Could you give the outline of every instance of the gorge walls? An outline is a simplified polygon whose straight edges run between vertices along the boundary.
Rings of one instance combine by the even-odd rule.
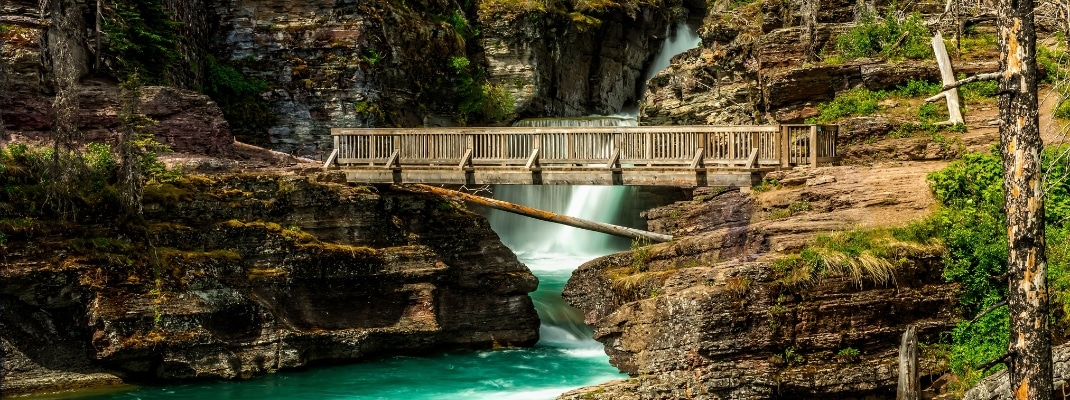
[[[429,195],[371,187],[353,187],[332,183],[340,177],[251,174],[185,178],[181,181],[148,188],[143,226],[118,222],[105,210],[83,217],[83,224],[73,226],[56,221],[30,219],[23,225],[5,221],[0,296],[4,354],[3,386],[5,395],[115,383],[119,379],[141,381],[199,378],[233,379],[315,364],[357,359],[380,353],[392,354],[461,348],[533,345],[538,338],[539,321],[528,293],[536,288],[537,280],[498,239],[485,219],[450,202]],[[140,229],[150,241],[138,240]]]
[[[649,2],[634,0],[598,2],[583,0],[540,2],[397,0],[374,2],[331,0],[296,2],[286,0],[207,0],[190,2],[162,1],[163,8],[176,20],[174,48],[158,65],[148,62],[143,68],[164,68],[152,75],[180,88],[202,90],[213,94],[240,139],[298,155],[321,156],[331,149],[330,127],[437,126],[503,124],[522,117],[571,116],[617,113],[636,106],[650,62],[675,23],[704,13],[706,3],[694,1]],[[3,100],[6,110],[48,104],[52,92],[50,54],[41,52],[38,38],[47,36],[49,13],[40,13],[35,2],[19,0],[6,5],[0,15],[5,22],[5,67],[12,77],[7,84],[18,99]],[[101,70],[91,68],[97,49],[91,33],[78,46],[88,55],[77,63],[85,78],[113,79],[122,67],[110,48],[105,46]],[[257,89],[239,105],[215,92],[232,87]],[[41,126],[26,126],[18,116],[4,119],[10,130],[38,132]],[[90,22],[94,11],[88,4],[70,1]]]

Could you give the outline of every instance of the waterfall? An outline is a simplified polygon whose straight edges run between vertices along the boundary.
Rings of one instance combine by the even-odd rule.
[[[612,115],[610,116],[596,116],[565,118],[537,118],[523,119],[516,122],[513,126],[520,127],[604,127],[627,126],[636,126],[638,125],[634,115]]]
[[[542,254],[549,253],[573,256],[589,256],[593,257],[626,248],[628,244],[627,239],[503,212],[489,213],[488,218],[494,230],[498,232],[505,244],[519,254]],[[588,186],[543,186],[501,185],[494,188],[494,198],[574,217],[610,223],[619,224],[618,207],[628,195],[636,190],[632,187]]]
[[[654,58],[643,81],[647,81],[669,66],[672,58],[688,50],[698,47],[701,42],[701,37],[698,36],[697,31],[691,24],[684,22],[676,24],[675,29],[667,29],[667,37],[658,53]]]
[[[587,259],[627,249],[630,244],[626,239],[497,211],[488,211],[487,215],[492,227],[499,235],[504,243],[515,252],[544,283],[532,296],[541,320],[540,343],[552,343],[556,346],[596,346],[600,352],[602,347],[592,340],[590,329],[584,324],[581,313],[564,303],[559,294],[574,268]],[[501,185],[494,188],[494,198],[574,217],[622,225],[636,225],[636,221],[625,221],[627,211],[634,211],[629,201],[636,193],[635,187],[593,186],[517,186]],[[698,46],[701,40],[693,26],[684,21],[666,31],[667,38],[648,69],[647,80],[668,67],[672,57]],[[618,115],[569,118],[535,118],[518,121],[514,126],[537,127],[637,126],[638,109],[633,109]]]
[[[543,221],[490,209],[486,214],[492,227],[506,245],[516,253],[540,280],[539,289],[531,295],[540,317],[540,345],[566,349],[592,355],[604,355],[601,344],[593,340],[591,328],[584,323],[582,313],[566,304],[560,294],[572,271],[582,263],[599,256],[627,249],[631,245],[627,239]],[[625,217],[628,212],[635,212],[628,200],[636,191],[634,187],[606,186],[538,186],[500,185],[494,188],[494,198],[574,217],[616,224],[635,225]]]

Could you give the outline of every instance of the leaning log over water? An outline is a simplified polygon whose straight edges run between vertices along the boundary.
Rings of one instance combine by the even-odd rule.
[[[520,205],[452,190],[421,184],[413,184],[409,186],[428,191],[438,195],[459,198],[465,201],[496,209],[550,222],[558,223],[578,228],[634,239],[643,239],[655,242],[668,242],[674,238],[670,235],[660,234],[621,226],[571,217]]]

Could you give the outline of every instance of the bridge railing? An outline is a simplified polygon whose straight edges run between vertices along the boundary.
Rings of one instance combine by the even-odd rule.
[[[832,161],[836,156],[837,125],[773,125],[769,126],[677,126],[544,128],[540,127],[448,128],[332,128],[335,145],[334,162],[345,165],[373,165],[390,166],[413,165],[568,165],[581,164],[667,166],[733,166],[748,167],[801,165]]]

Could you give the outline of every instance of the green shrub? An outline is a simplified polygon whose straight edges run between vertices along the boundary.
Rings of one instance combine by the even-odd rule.
[[[1038,45],[1036,55],[1039,66],[1046,72],[1043,78],[1043,82],[1051,84],[1056,84],[1062,81],[1070,78],[1070,56],[1064,51],[1057,49],[1053,50],[1043,45]]]
[[[973,386],[990,372],[994,372],[1003,368],[1002,364],[998,364],[987,371],[976,371],[974,367],[995,359],[1007,351],[1008,345],[1009,315],[1005,306],[982,317],[972,324],[968,322],[960,322],[952,332],[951,358],[950,362],[952,370],[963,379],[968,386]],[[997,303],[998,299],[993,297],[983,304],[990,305]]]
[[[204,92],[218,104],[234,135],[240,141],[253,144],[267,144],[267,130],[276,123],[276,119],[267,103],[260,95],[269,88],[267,83],[262,80],[248,77],[233,66],[222,64],[210,55],[207,59],[207,74]]]
[[[995,279],[1005,273],[1008,250],[1003,202],[1002,161],[994,150],[992,154],[969,154],[940,171],[932,173],[928,177],[934,196],[942,207],[926,221],[942,237],[946,247],[943,277],[960,285],[960,301],[965,318],[972,318],[984,310],[1006,298],[1007,280]],[[1070,308],[1070,243],[1066,221],[1070,214],[1070,184],[1066,179],[1068,170],[1065,160],[1058,162],[1058,156],[1065,148],[1053,146],[1045,149],[1042,159],[1045,176],[1046,202],[1045,211],[1049,285],[1053,314],[1057,323],[1057,331],[1064,330],[1070,323],[1066,316]],[[1008,317],[1006,309],[1002,308],[988,314],[972,324],[961,323],[952,334],[952,369],[970,384],[977,381],[989,371],[975,371],[973,367],[991,360],[1006,351],[1008,336]]]
[[[505,120],[512,113],[515,106],[515,101],[504,85],[494,85],[486,81],[485,74],[482,68],[472,65],[468,57],[454,56],[447,61],[448,67],[454,71],[454,88],[460,99],[458,106],[458,119],[465,124],[475,122],[499,122]]]
[[[1070,97],[1064,97],[1060,104],[1054,111],[1054,116],[1057,118],[1070,119]]]
[[[106,36],[106,56],[111,59],[117,70],[117,77],[124,81],[131,74],[136,72],[149,84],[166,84],[170,73],[175,69],[181,57],[177,51],[179,47],[179,37],[175,28],[179,25],[166,10],[161,0],[118,0],[110,2],[110,7],[105,8],[102,29]]]
[[[853,116],[863,116],[873,114],[879,110],[878,102],[886,98],[888,93],[881,91],[873,91],[863,88],[854,88],[834,98],[832,101],[818,105],[818,116],[805,120],[809,124],[815,124],[832,123],[842,118]]]
[[[836,38],[836,50],[846,58],[873,57],[923,59],[932,57],[932,52],[929,46],[929,32],[922,17],[917,13],[911,14],[901,23],[896,19],[893,11],[881,18],[874,14],[868,14],[864,15],[858,25]]]
[[[842,349],[837,353],[837,358],[844,362],[854,362],[858,361],[862,353],[857,349],[850,347],[846,348]]]
[[[943,116],[941,114],[942,109],[933,103],[925,103],[918,106],[917,114],[918,120],[924,123],[929,123],[936,122],[935,120]]]
[[[112,173],[117,164],[116,160],[111,151],[111,146],[105,143],[98,143],[94,142],[87,145],[85,157],[88,165],[90,169],[102,174],[108,174]]]
[[[898,86],[893,92],[893,94],[903,97],[917,97],[922,96],[927,97],[932,96],[940,92],[942,84],[928,81],[911,79],[905,84]]]
[[[991,81],[982,81],[974,82],[964,85],[959,88],[960,95],[967,101],[976,100],[995,98],[998,93],[998,81],[993,80]]]
[[[464,13],[459,10],[455,10],[446,17],[446,21],[452,26],[454,27],[455,31],[465,39],[473,39],[480,35],[480,29],[477,27],[470,24]]]

